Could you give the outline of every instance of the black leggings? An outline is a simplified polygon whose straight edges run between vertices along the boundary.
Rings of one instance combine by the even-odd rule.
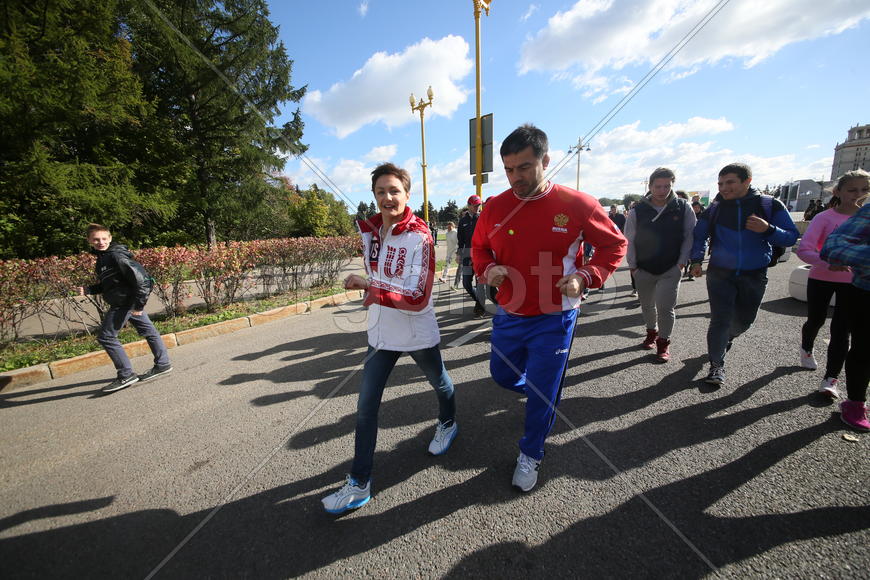
[[[870,290],[859,289],[853,286],[848,309],[851,340],[851,346],[845,362],[848,399],[855,401],[866,401],[866,397],[870,375],[870,332]]]
[[[836,302],[830,328],[830,341],[828,346],[825,378],[837,378],[842,370],[849,350],[849,326],[850,310],[848,305],[852,300],[852,295],[859,290],[850,283],[834,282],[809,278],[807,282],[807,319],[802,328],[801,346],[804,351],[812,352],[814,343],[818,333],[826,321],[828,309],[832,296],[836,295]]]

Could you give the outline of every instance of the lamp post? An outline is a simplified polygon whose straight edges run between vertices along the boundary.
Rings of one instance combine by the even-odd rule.
[[[584,147],[582,140],[579,136],[577,144],[570,147],[568,153],[577,152],[577,164],[576,185],[575,189],[579,191],[580,185],[580,151],[590,151],[588,144]]]
[[[483,154],[481,116],[481,76],[480,71],[481,67],[480,62],[480,21],[481,9],[485,10],[488,16],[490,5],[492,0],[472,0],[474,8],[475,28],[476,77],[476,92],[475,153],[476,193],[482,200],[482,180]]]
[[[431,106],[434,94],[430,85],[427,92],[429,100],[425,102],[422,98],[417,102],[412,92],[409,99],[412,113],[416,111],[420,112],[421,130],[422,156],[423,199],[423,210],[424,220],[428,226],[429,221],[428,210],[428,197],[427,184],[425,146],[424,110],[427,106]]]

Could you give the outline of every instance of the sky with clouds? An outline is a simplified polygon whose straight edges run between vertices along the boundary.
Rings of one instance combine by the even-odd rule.
[[[533,122],[550,136],[551,180],[575,186],[578,158],[568,151],[583,136],[590,147],[579,155],[580,189],[599,197],[620,197],[626,193],[641,193],[645,177],[659,165],[674,168],[679,189],[714,190],[719,167],[736,160],[751,164],[757,185],[776,184],[795,179],[830,179],[834,145],[845,140],[848,127],[870,123],[868,64],[870,5],[866,0],[622,0],[538,1],[492,0],[490,13],[481,15],[481,111],[493,114],[496,158],[483,196],[495,195],[507,188],[497,151],[501,140],[520,123]],[[475,40],[473,1],[412,2],[393,0],[305,3],[271,2],[271,12],[293,64],[292,83],[308,89],[300,108],[306,125],[303,141],[309,146],[307,164],[289,156],[284,172],[303,188],[312,182],[330,190],[352,208],[371,199],[369,173],[378,162],[393,161],[412,173],[412,206],[422,205],[420,115],[410,110],[409,95],[424,96],[429,85],[435,94],[432,106],[425,109],[426,162],[429,200],[437,209],[451,199],[461,204],[474,192],[469,169],[469,119],[475,116]],[[614,107],[629,96],[625,106],[602,126]],[[326,184],[308,168],[311,163],[331,180]],[[288,119],[295,106],[282,111]]]

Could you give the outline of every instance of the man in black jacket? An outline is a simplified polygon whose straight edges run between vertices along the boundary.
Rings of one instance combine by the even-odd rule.
[[[471,258],[471,242],[481,209],[481,198],[476,195],[471,195],[468,199],[467,211],[462,216],[459,221],[457,234],[458,246],[458,252],[461,258],[463,286],[468,294],[475,302],[473,313],[475,318],[482,318],[486,312],[484,307],[485,295],[484,285],[475,283]]]
[[[101,293],[110,307],[105,316],[97,339],[113,362],[117,372],[117,378],[102,389],[103,393],[110,393],[127,387],[137,382],[153,379],[172,371],[167,350],[158,332],[144,310],[153,282],[144,269],[134,258],[125,246],[114,243],[108,228],[98,224],[89,224],[87,231],[87,239],[97,257],[96,272],[99,282],[86,288],[78,287],[79,295]],[[142,337],[146,339],[154,357],[154,367],[141,376],[136,376],[129,359],[118,338],[118,334],[128,320]]]

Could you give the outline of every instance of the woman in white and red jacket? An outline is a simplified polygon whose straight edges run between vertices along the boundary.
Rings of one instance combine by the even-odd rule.
[[[366,291],[364,305],[368,307],[368,347],[358,401],[354,461],[343,487],[321,500],[327,512],[340,513],[360,507],[370,500],[370,479],[377,436],[377,416],[386,382],[399,357],[406,352],[413,358],[435,390],[440,406],[435,435],[428,448],[430,455],[441,455],[447,451],[456,435],[454,388],[442,360],[439,346],[440,333],[435,316],[432,293],[435,270],[434,244],[427,224],[415,215],[407,205],[410,195],[410,177],[408,172],[390,163],[379,165],[372,173],[372,190],[381,214],[358,222],[364,248],[364,259],[367,277],[353,274],[345,279],[345,288]]]

